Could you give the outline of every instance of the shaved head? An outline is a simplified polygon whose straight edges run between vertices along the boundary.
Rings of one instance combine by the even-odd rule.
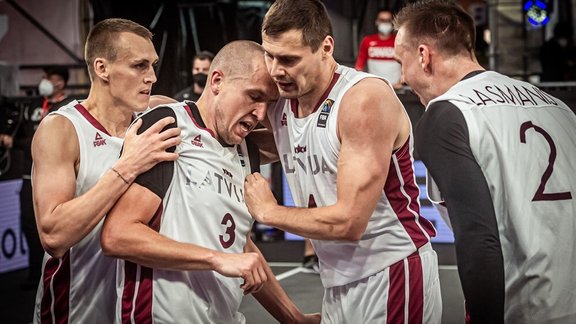
[[[231,42],[224,46],[217,54],[212,62],[209,73],[210,76],[214,70],[221,70],[226,75],[230,77],[235,77],[241,75],[246,75],[252,73],[256,59],[260,59],[264,63],[264,50],[261,45],[252,41],[240,40]]]

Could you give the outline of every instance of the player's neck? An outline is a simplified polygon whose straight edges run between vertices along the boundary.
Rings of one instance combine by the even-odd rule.
[[[132,108],[122,106],[115,103],[113,99],[105,95],[98,95],[98,91],[91,91],[87,99],[81,103],[84,108],[113,136],[119,137],[123,137],[134,116],[134,112]]]
[[[300,117],[305,117],[313,113],[317,107],[319,103],[326,91],[331,85],[338,65],[334,59],[330,58],[328,63],[326,63],[326,68],[322,70],[316,79],[318,81],[312,82],[315,84],[310,92],[298,98],[298,112]]]

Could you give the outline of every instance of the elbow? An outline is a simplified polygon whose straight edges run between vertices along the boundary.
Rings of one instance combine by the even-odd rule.
[[[100,240],[102,252],[105,256],[117,258],[121,257],[119,250],[120,241],[114,231],[109,229],[105,226],[102,231]]]
[[[346,220],[339,225],[334,233],[337,240],[355,242],[359,241],[363,236],[367,226],[367,224],[361,224],[361,221],[355,217],[351,217]]]
[[[341,231],[339,236],[339,240],[346,241],[355,242],[359,241],[362,237],[365,231],[360,229],[356,226],[349,225]]]
[[[59,259],[63,257],[69,249],[69,246],[65,245],[65,244],[57,235],[47,234],[40,234],[41,243],[44,249],[51,257]]]
[[[344,213],[345,217],[343,217],[339,223],[338,229],[335,234],[337,240],[344,241],[356,242],[361,240],[368,225],[368,221],[371,215],[365,217],[361,215],[355,214],[350,210],[346,213]]]

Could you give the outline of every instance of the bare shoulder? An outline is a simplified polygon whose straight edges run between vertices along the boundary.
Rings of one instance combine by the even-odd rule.
[[[393,142],[393,147],[397,147],[406,137],[409,132],[410,127],[404,107],[396,95],[392,87],[384,80],[377,78],[365,78],[350,88],[350,90],[343,97],[339,113],[338,124],[339,134],[349,136],[358,136],[364,132],[368,136],[373,136],[380,137],[380,141],[384,136]]]
[[[37,163],[37,158],[47,156],[58,156],[63,159],[70,158],[74,158],[76,161],[79,157],[79,145],[75,127],[69,119],[59,114],[53,114],[44,118],[40,124],[33,137],[32,148],[33,157]]]
[[[389,114],[402,112],[402,105],[391,86],[384,80],[377,78],[365,78],[358,82],[347,91],[342,100],[342,106],[346,108],[341,111],[345,114],[356,115],[361,112],[373,114],[379,114],[384,113]]]

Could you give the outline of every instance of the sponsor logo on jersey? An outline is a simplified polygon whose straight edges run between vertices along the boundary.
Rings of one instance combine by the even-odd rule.
[[[224,175],[229,176],[231,178],[233,177],[232,173],[226,169],[223,168],[222,170],[223,170]]]
[[[281,121],[281,126],[287,126],[287,117],[286,113],[283,113],[283,115]]]
[[[334,102],[334,100],[330,99],[326,99],[323,103],[321,107],[321,111],[320,112],[317,123],[317,127],[320,127],[325,128],[327,123],[327,120]]]
[[[193,145],[198,147],[203,148],[203,144],[202,142],[201,135],[199,134],[196,136],[195,136],[191,143]]]
[[[301,153],[305,153],[306,151],[306,146],[302,146],[298,145],[294,148],[294,151],[296,154]]]
[[[98,133],[100,132],[96,132],[95,138],[93,142],[94,147],[96,147],[106,145],[106,140]]]

